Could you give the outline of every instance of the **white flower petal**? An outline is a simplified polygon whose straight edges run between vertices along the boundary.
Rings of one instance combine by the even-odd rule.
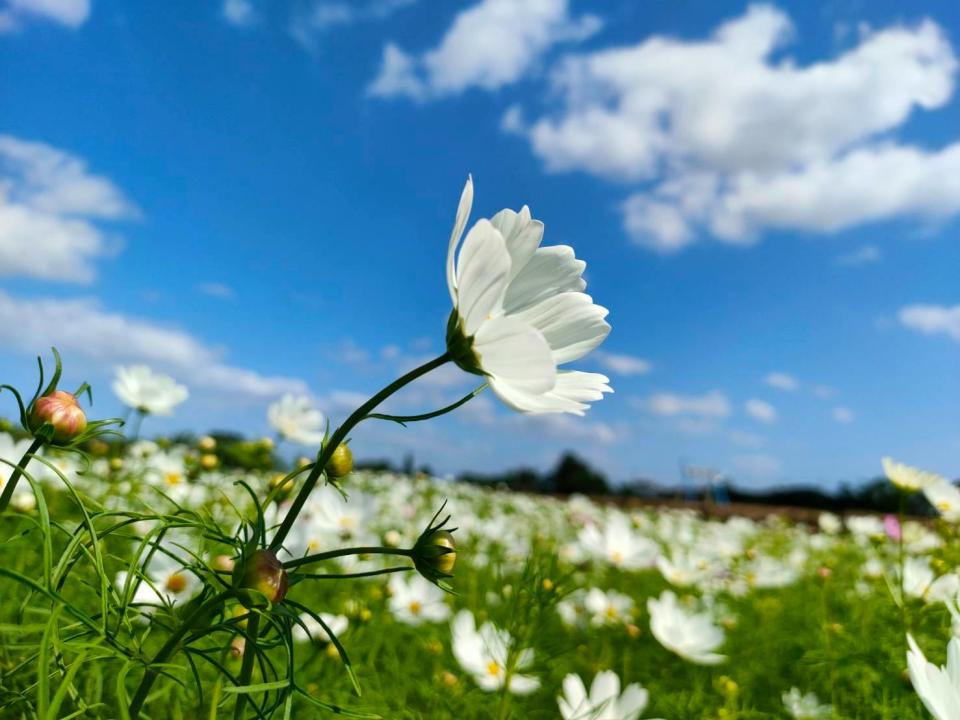
[[[455,223],[451,233],[448,249],[447,266],[446,270],[448,287],[453,305],[457,304],[455,269],[456,248],[463,233],[471,210],[473,198],[473,188],[472,177],[469,175],[461,195],[455,219]]]
[[[501,317],[484,322],[476,334],[473,349],[479,359],[481,368],[489,374],[496,393],[496,385],[505,385],[532,393],[543,393],[553,388],[556,382],[556,370],[549,345],[540,332],[517,318]]]
[[[555,294],[565,292],[578,292],[585,289],[586,283],[581,276],[587,264],[581,260],[576,259],[573,248],[561,245],[538,248],[530,259],[512,278],[504,299],[504,311],[509,315],[526,309]]]
[[[491,219],[491,223],[500,231],[504,238],[507,249],[511,256],[512,264],[510,275],[511,280],[518,275],[534,255],[543,238],[544,227],[542,222],[531,219],[529,208],[525,205],[519,213],[509,209],[501,210]]]
[[[485,320],[500,311],[510,269],[510,259],[502,235],[486,220],[480,220],[469,231],[460,251],[456,269],[457,281],[457,308],[464,325],[463,329],[467,336],[473,336]]]
[[[550,297],[531,307],[515,315],[542,332],[554,353],[554,360],[559,365],[580,359],[602,343],[610,331],[610,326],[604,319],[608,313],[607,309],[594,304],[591,297],[585,294],[576,292],[568,292]]]

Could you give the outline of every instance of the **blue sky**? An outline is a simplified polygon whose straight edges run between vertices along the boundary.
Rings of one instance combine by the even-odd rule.
[[[144,431],[226,428],[264,434],[266,405],[285,391],[309,392],[334,420],[411,365],[441,351],[449,300],[444,279],[445,244],[466,173],[476,180],[474,219],[526,204],[546,224],[545,244],[572,244],[587,263],[588,293],[609,309],[612,332],[602,350],[578,366],[607,373],[616,391],[583,417],[516,417],[485,395],[449,419],[406,429],[368,425],[354,436],[358,455],[399,459],[406,451],[441,472],[550,465],[564,448],[576,449],[619,481],[642,476],[674,483],[679,462],[712,465],[747,485],[856,482],[875,473],[884,454],[952,476],[960,476],[960,244],[960,100],[956,91],[959,9],[955,3],[861,3],[723,4],[486,0],[462,3],[415,0],[119,3],[103,0],[0,1],[0,378],[27,386],[33,382],[33,357],[55,342],[66,358],[68,379],[93,381],[98,415],[119,412],[108,382],[117,363],[144,362],[190,386],[191,398],[171,420],[151,419]],[[427,411],[470,390],[471,378],[452,368],[396,399],[394,409]]]

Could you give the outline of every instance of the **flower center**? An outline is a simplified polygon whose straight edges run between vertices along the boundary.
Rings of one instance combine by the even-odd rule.
[[[605,611],[605,614],[608,619],[613,620],[618,618],[619,614],[616,608],[612,606],[608,606]]]
[[[610,557],[611,561],[615,564],[618,565],[622,563],[624,559],[623,553],[617,550],[611,552]]]
[[[494,661],[490,661],[487,665],[487,672],[490,676],[494,677],[498,677],[501,673],[501,668],[499,664]]]
[[[167,485],[174,486],[179,484],[182,480],[182,474],[175,472],[168,472],[164,474],[164,479]]]
[[[422,606],[419,601],[414,600],[409,603],[409,610],[413,615],[417,615],[421,612]]]
[[[187,582],[186,578],[183,574],[178,572],[171,575],[167,578],[166,585],[166,589],[173,593],[178,594],[182,592],[186,589]]]
[[[936,503],[937,508],[942,512],[950,511],[951,505],[949,501],[942,500]]]

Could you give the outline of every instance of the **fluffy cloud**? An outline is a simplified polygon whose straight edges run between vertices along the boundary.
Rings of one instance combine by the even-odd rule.
[[[222,9],[222,14],[225,20],[229,23],[238,26],[247,26],[253,24],[256,19],[256,12],[251,0],[223,0]]]
[[[773,456],[765,454],[745,454],[733,457],[731,463],[738,475],[749,481],[768,481],[774,479],[781,471],[782,465],[779,459]]]
[[[925,304],[917,304],[903,307],[897,315],[901,324],[913,330],[929,335],[943,334],[956,341],[960,341],[960,305],[955,305],[951,307]]]
[[[23,21],[34,19],[41,19],[53,22],[72,28],[78,27],[86,21],[90,13],[90,0],[6,0],[5,6],[0,9],[0,32],[16,30],[20,27]]]
[[[652,366],[650,362],[642,358],[625,354],[617,354],[604,351],[595,351],[593,356],[600,365],[602,367],[612,373],[625,376],[630,376],[647,374],[652,370]]]
[[[383,97],[406,96],[419,100],[458,93],[472,87],[493,90],[515,82],[531,70],[546,51],[555,44],[585,39],[600,29],[602,23],[596,16],[584,15],[574,19],[569,15],[568,0],[483,0],[458,14],[437,47],[414,57],[392,43],[385,45],[380,72],[368,89],[370,94]]]
[[[799,382],[796,377],[784,372],[772,372],[764,377],[764,383],[772,387],[782,390],[790,392],[796,391],[799,387]]]
[[[77,157],[42,143],[25,141],[9,136],[0,136],[0,276],[22,275],[51,280],[88,283],[95,275],[93,261],[111,251],[118,243],[109,239],[101,227],[102,223],[136,217],[136,209],[110,180],[88,172],[84,162]]]
[[[724,394],[718,390],[714,390],[703,395],[683,395],[668,393],[656,393],[640,403],[641,407],[656,415],[667,416],[675,416],[686,415],[704,418],[725,418],[731,413],[730,403]]]
[[[764,401],[755,398],[749,400],[745,403],[744,408],[748,416],[760,422],[769,424],[775,422],[777,418],[777,413],[774,407],[770,404]]]
[[[694,242],[703,229],[722,241],[739,244],[753,243],[764,229],[798,229],[813,232],[832,232],[862,223],[907,215],[940,218],[960,212],[960,142],[932,152],[880,139],[904,123],[914,110],[942,108],[952,94],[957,60],[941,29],[933,21],[863,33],[857,45],[835,58],[803,66],[778,54],[793,32],[789,18],[775,7],[760,4],[721,26],[706,40],[690,41],[654,36],[637,44],[568,57],[553,74],[553,91],[563,100],[559,111],[525,124],[517,107],[507,112],[505,127],[526,137],[549,171],[580,171],[645,187],[629,195],[622,205],[625,230],[636,242],[661,251],[674,251]]]
[[[226,392],[228,397],[271,398],[286,392],[302,393],[307,391],[305,383],[295,378],[263,376],[254,371],[226,364],[223,360],[223,352],[204,343],[186,332],[161,326],[148,321],[105,310],[95,301],[84,299],[17,299],[0,291],[0,341],[7,347],[33,354],[55,345],[62,351],[84,356],[103,364],[143,362],[172,373],[195,388]]]

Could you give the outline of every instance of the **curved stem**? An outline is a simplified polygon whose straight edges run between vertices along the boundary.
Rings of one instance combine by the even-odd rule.
[[[43,445],[43,440],[40,438],[35,438],[14,469],[0,496],[0,513],[4,512],[9,504],[16,486],[27,465],[32,458]]]
[[[246,686],[251,684],[253,670],[257,649],[257,642],[259,635],[260,615],[254,612],[248,621],[247,634],[243,652],[243,660],[238,683],[240,687]],[[237,698],[234,713],[235,720],[239,720],[242,716],[243,707],[249,696],[242,692]]]
[[[475,389],[470,393],[453,403],[441,409],[423,414],[403,416],[377,413],[372,413],[368,415],[363,419],[379,419],[393,421],[402,425],[409,422],[414,422],[426,420],[441,416],[450,412],[458,408],[475,397],[481,392],[487,388],[487,383]]]
[[[407,572],[416,569],[412,566],[399,566],[383,569],[355,573],[335,574],[300,573],[295,577],[314,580],[337,579],[347,579],[367,577],[403,572]]]
[[[344,548],[294,559],[283,563],[285,569],[289,569],[316,562],[351,555],[371,554],[396,555],[408,557],[412,557],[412,550],[401,548],[373,547],[355,547],[353,548]]]
[[[449,361],[451,357],[449,353],[445,353],[406,374],[388,385],[355,410],[333,434],[323,446],[316,464],[288,510],[270,545],[273,550],[280,548],[325,468],[333,453],[350,431],[383,401],[406,385]]]
[[[164,663],[175,653],[184,637],[192,628],[194,621],[223,602],[232,594],[229,590],[213,597],[209,601],[198,606],[181,624],[161,648],[147,667],[143,678],[130,704],[129,715],[131,720],[137,720],[140,712],[149,692],[159,673],[151,666]]]

